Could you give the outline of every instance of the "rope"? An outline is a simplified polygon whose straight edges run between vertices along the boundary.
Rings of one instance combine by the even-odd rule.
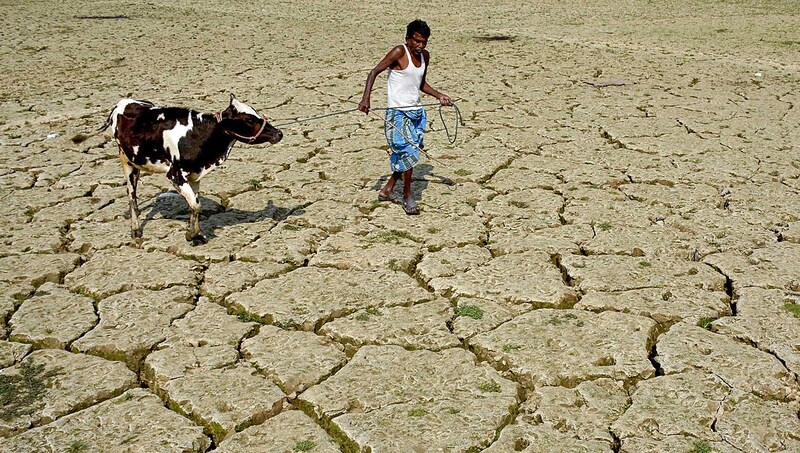
[[[438,112],[446,133],[449,145],[453,145],[457,139],[459,124],[464,126],[464,123],[458,107],[455,103],[451,104],[455,112],[455,124],[452,136],[445,120],[442,107],[444,106],[439,103],[428,103],[419,105],[418,107],[439,106]],[[283,127],[288,125],[307,122],[358,111],[358,108],[344,110],[310,117],[281,120],[282,122],[272,125],[275,127]],[[369,111],[383,111],[388,110],[388,108],[374,108]],[[401,134],[410,144],[411,141],[401,133]],[[425,154],[428,158],[429,157],[426,152]],[[349,100],[347,102],[355,102]]]
[[[272,125],[275,127],[282,127],[288,125],[307,122],[328,117],[352,112],[360,110],[357,108],[350,109],[341,111],[315,116],[304,118],[297,118],[289,120],[280,120],[284,122]]]
[[[454,133],[451,140],[450,132],[444,119],[442,109],[442,104],[439,105],[439,115],[446,133],[448,140],[449,144],[452,145],[454,144],[457,138],[459,124],[464,125],[458,106],[453,102],[452,106],[455,112],[455,122]]]
[[[459,124],[464,125],[459,109],[455,103],[451,104],[455,112],[455,121],[454,132],[452,136],[445,120],[442,109],[443,105],[440,103],[426,103],[415,107],[425,107],[438,105],[439,109],[439,115],[445,130],[449,144],[452,145],[456,142],[457,138]],[[282,127],[288,125],[307,122],[343,114],[359,111],[359,107],[305,118],[300,118],[288,119],[273,125],[275,127]],[[383,122],[394,129],[410,144],[418,151],[429,159],[438,163],[447,168],[450,168],[447,164],[433,157],[411,140],[399,129],[393,124],[380,117]],[[389,108],[375,108],[369,110],[367,114],[373,113],[373,111],[385,111]],[[348,99],[344,100],[340,99],[338,100],[355,103],[355,101]]]

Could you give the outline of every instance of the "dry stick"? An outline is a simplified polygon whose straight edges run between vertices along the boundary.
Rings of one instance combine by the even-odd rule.
[[[130,17],[126,15],[79,15],[74,17],[75,19],[88,20],[123,20],[130,19]]]
[[[697,136],[702,139],[706,139],[702,135],[690,127],[680,119],[676,119],[676,120],[678,124],[686,129],[687,133],[691,134],[695,134]]]

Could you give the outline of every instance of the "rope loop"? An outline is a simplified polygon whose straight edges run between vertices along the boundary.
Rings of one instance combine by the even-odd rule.
[[[450,132],[447,126],[447,122],[445,121],[443,113],[442,104],[439,104],[439,116],[445,130],[449,144],[452,145],[456,142],[458,131],[459,124],[463,124],[462,118],[458,107],[454,102],[452,105],[455,113],[454,132],[451,138]]]
[[[426,104],[422,104],[418,107],[438,106],[438,113],[446,134],[449,145],[455,144],[458,134],[459,125],[465,125],[459,109],[455,103],[452,104],[455,114],[454,126],[452,135],[444,118],[443,107],[445,106],[440,103],[430,103]],[[310,117],[302,118],[287,119],[282,122],[272,125],[276,128],[298,123],[303,123],[307,122],[358,111],[358,108],[344,110]],[[369,110],[382,111],[389,110],[387,108],[377,108]]]

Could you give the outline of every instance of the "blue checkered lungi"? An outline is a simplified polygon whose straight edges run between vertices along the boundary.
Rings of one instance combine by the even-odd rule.
[[[386,110],[384,129],[387,142],[391,150],[390,162],[391,172],[404,172],[414,167],[420,160],[419,149],[424,148],[423,136],[426,125],[426,110],[422,108],[415,110],[399,110],[390,108]]]

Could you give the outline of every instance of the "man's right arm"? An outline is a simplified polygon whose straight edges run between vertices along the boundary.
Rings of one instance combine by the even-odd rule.
[[[367,78],[363,95],[359,105],[359,110],[365,113],[368,113],[370,109],[370,96],[375,80],[380,73],[389,68],[403,55],[403,50],[402,46],[396,46],[395,48],[391,49],[383,59],[379,62],[377,66],[370,71]]]

